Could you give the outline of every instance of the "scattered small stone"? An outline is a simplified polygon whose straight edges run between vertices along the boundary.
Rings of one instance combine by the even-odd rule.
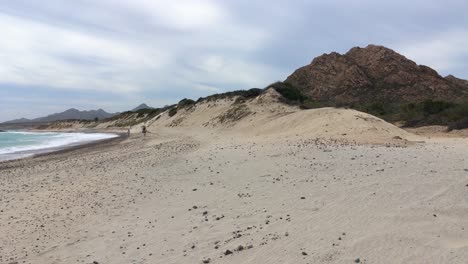
[[[237,247],[238,252],[239,251],[240,251],[244,250],[244,246],[240,245]]]
[[[303,251],[302,254],[303,256],[307,256],[308,254],[307,253]]]
[[[224,255],[229,255],[233,254],[233,252],[229,250],[226,250],[224,253]]]
[[[201,262],[206,263],[210,263],[211,259],[209,258],[207,259],[205,259]]]
[[[358,258],[353,261],[356,263],[360,263],[360,259]]]
[[[301,197],[300,199],[307,199],[305,197]]]

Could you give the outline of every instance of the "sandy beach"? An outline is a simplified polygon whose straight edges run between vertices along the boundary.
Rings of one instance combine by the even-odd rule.
[[[0,263],[388,263],[467,263],[468,256],[468,140],[461,138],[440,138],[406,146],[392,146],[365,144],[347,144],[306,135],[254,135],[199,129],[157,128],[145,137],[135,133],[127,140],[0,164]]]

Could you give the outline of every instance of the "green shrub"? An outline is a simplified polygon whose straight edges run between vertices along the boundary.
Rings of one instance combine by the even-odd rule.
[[[468,117],[468,102],[464,102],[466,103],[457,104],[453,106],[453,107],[446,110],[443,113],[449,121],[459,121]]]
[[[468,127],[468,117],[463,119],[449,124],[448,129],[448,131],[456,130],[467,129]]]
[[[182,107],[181,108],[193,106],[196,102],[195,101],[190,99],[185,98],[183,99],[178,103],[178,107]]]
[[[218,118],[221,123],[225,123],[234,122],[238,121],[249,115],[251,112],[246,105],[238,105],[233,107],[226,112],[222,115],[218,116]]]
[[[161,109],[159,108],[148,108],[146,109],[141,109],[136,111],[137,115],[137,118],[144,118],[142,117],[150,118],[155,116],[160,113],[161,113]]]
[[[246,101],[245,97],[241,96],[239,96],[234,102],[234,104],[241,104],[246,102]]]
[[[177,114],[177,110],[176,107],[174,107],[170,109],[168,113],[169,117],[172,117]]]
[[[277,82],[272,84],[268,87],[271,87],[275,89],[278,93],[282,95],[285,100],[290,103],[301,103],[308,99],[310,99],[302,93],[298,88],[292,86],[292,85],[288,83],[278,82]]]
[[[318,102],[314,101],[310,99],[308,99],[303,102],[303,103],[300,104],[300,108],[303,109],[314,109],[323,107],[323,105]]]
[[[452,103],[445,102],[441,101],[437,101],[427,100],[422,103],[422,108],[424,112],[425,115],[428,115],[437,114],[441,112],[450,108],[454,107],[454,104]]]
[[[249,99],[254,98],[260,95],[263,91],[263,89],[255,88],[251,88],[253,89],[245,90],[240,90],[234,91],[218,94],[211,95],[203,98],[200,98],[195,102],[212,101],[228,98],[231,98],[237,96],[241,96],[245,98],[245,99]]]

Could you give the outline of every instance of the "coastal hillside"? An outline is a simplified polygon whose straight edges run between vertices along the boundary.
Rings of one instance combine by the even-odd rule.
[[[306,95],[319,102],[332,105],[343,105],[364,104],[379,101],[384,101],[390,103],[415,103],[427,100],[454,102],[468,101],[468,82],[452,76],[442,77],[435,70],[423,65],[419,65],[385,46],[369,45],[364,48],[354,47],[345,54],[334,52],[322,55],[314,59],[310,64],[298,69],[287,78],[285,82],[299,89]]]
[[[325,134],[337,138],[350,135],[349,131],[358,126],[356,133],[375,130],[376,123],[368,120],[384,121],[406,127],[416,127],[436,125],[447,127],[448,131],[468,128],[468,82],[450,75],[444,78],[427,66],[419,65],[390,49],[380,46],[370,45],[364,48],[355,47],[343,55],[334,52],[315,58],[312,63],[297,70],[283,82],[276,82],[263,89],[240,90],[213,95],[196,100],[184,99],[174,105],[158,108],[153,108],[143,104],[131,110],[97,121],[64,120],[41,127],[45,129],[73,129],[80,128],[107,129],[111,128],[122,129],[132,128],[136,131],[143,125],[151,127],[204,127],[228,129],[242,129],[254,133],[274,132],[283,133],[286,129],[293,134],[311,130],[317,135]],[[325,127],[317,127],[318,119],[327,116],[339,131],[335,135]],[[396,137],[401,137],[393,125],[385,124],[387,130]],[[275,126],[272,122],[281,122],[287,120],[286,124]],[[365,118],[357,119],[356,115],[363,116],[368,114]],[[364,119],[365,124],[356,124]],[[325,122],[324,126],[331,125]]]
[[[161,109],[147,109],[134,112],[126,112],[112,118],[98,122],[63,121],[54,123],[45,128],[50,129],[125,129],[130,128],[133,133],[139,133],[144,124],[152,134],[164,129],[170,128],[188,131],[204,130],[219,131],[225,134],[234,133],[240,133],[246,136],[281,136],[288,137],[300,134],[313,138],[338,141],[344,143],[407,144],[414,136],[395,126],[379,118],[352,109],[322,108],[305,110],[296,105],[285,103],[285,98],[271,86],[265,90],[258,89],[218,95],[200,99],[196,102],[188,99],[181,100],[178,104]]]

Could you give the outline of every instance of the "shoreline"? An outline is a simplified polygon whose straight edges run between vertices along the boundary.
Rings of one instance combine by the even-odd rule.
[[[120,142],[128,138],[127,134],[122,132],[88,131],[84,132],[72,131],[43,131],[46,132],[69,133],[88,133],[86,134],[100,133],[113,134],[117,136],[112,138],[108,138],[92,141],[85,141],[67,145],[57,147],[47,148],[40,150],[36,153],[27,153],[23,152],[9,153],[4,155],[21,155],[23,154],[27,156],[22,156],[4,160],[0,160],[0,165],[3,165],[7,163],[26,160],[31,160],[40,157],[58,155],[78,150],[95,147],[96,146],[101,146],[112,143],[116,142]],[[38,131],[32,130],[26,130],[22,132],[36,132]]]

